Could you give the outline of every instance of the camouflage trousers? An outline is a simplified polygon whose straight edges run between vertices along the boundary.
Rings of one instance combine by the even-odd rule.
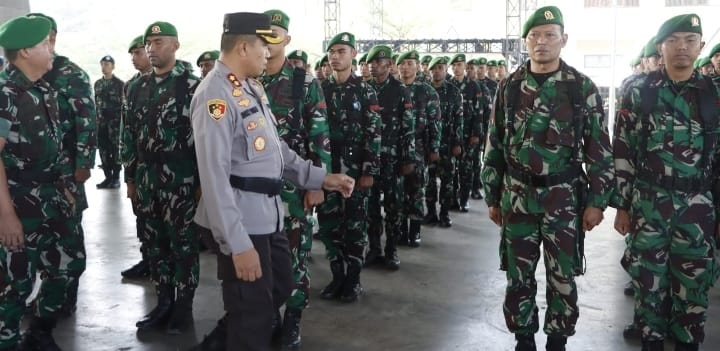
[[[196,208],[194,197],[194,187],[190,185],[184,185],[172,188],[150,190],[138,185],[138,210],[142,215],[144,227],[143,232],[149,241],[149,246],[148,250],[151,278],[155,285],[170,285],[180,289],[194,289],[198,286],[199,266],[199,240],[193,220]]]
[[[457,163],[457,173],[454,178],[455,183],[454,188],[458,198],[461,202],[465,202],[469,199],[473,184],[473,159],[476,154],[477,145],[469,145],[469,141],[467,141],[464,150]]]
[[[367,218],[368,192],[355,190],[347,200],[339,192],[332,192],[326,193],[326,201],[318,207],[319,235],[326,248],[327,258],[331,261],[342,260],[346,262],[348,266],[362,267],[364,260],[364,255],[368,240],[367,229],[368,216]]]
[[[287,308],[300,309],[305,309],[309,303],[310,272],[307,263],[307,259],[312,247],[312,227],[309,222],[304,207],[304,196],[305,192],[297,188],[289,182],[285,182],[285,186],[281,194],[281,198],[285,207],[284,230],[288,238],[292,269],[293,280],[295,284],[290,297],[286,302]]]
[[[423,220],[426,211],[425,200],[425,192],[428,182],[428,174],[425,163],[417,164],[413,173],[409,174],[404,177],[404,191],[401,222],[403,222],[408,219],[413,220]]]
[[[382,165],[381,177],[377,177],[370,192],[368,200],[368,215],[369,223],[368,234],[370,249],[380,251],[381,247],[380,239],[383,233],[383,222],[382,209],[384,209],[384,226],[386,237],[386,246],[394,247],[393,243],[400,227],[400,217],[403,204],[402,200],[403,196],[403,177],[399,176],[394,163],[386,163]]]
[[[428,180],[425,193],[426,195],[425,200],[428,213],[436,213],[436,205],[439,201],[441,210],[448,211],[455,196],[453,190],[453,184],[456,172],[455,166],[456,158],[451,156],[445,156],[442,152],[440,160],[432,164],[428,168]],[[440,191],[438,197],[438,188],[437,179],[440,178]]]
[[[577,288],[574,279],[574,258],[576,230],[579,218],[575,210],[561,208],[550,214],[537,214],[533,215],[514,213],[504,214],[500,252],[507,267],[506,273],[507,283],[506,294],[503,309],[507,326],[510,332],[518,334],[534,334],[539,330],[538,309],[536,304],[537,284],[535,273],[540,257],[540,247],[542,243],[547,282],[546,295],[548,309],[545,314],[544,331],[547,335],[570,336],[575,333],[575,327],[579,314],[577,302],[578,298]]]
[[[118,172],[121,168],[119,160],[120,126],[120,120],[119,116],[116,118],[106,118],[98,119],[97,128],[97,137],[98,149],[102,165],[102,169],[107,173],[114,171]]]
[[[151,240],[146,231],[146,226],[144,218],[139,208],[139,204],[137,201],[131,200],[131,202],[133,213],[136,217],[136,231],[138,239],[140,243],[140,251],[142,259],[145,260],[149,258],[150,244],[151,246],[150,240]]]
[[[664,194],[638,189],[631,209],[631,235],[621,263],[632,278],[635,292],[635,314],[645,340],[663,340],[669,329],[676,341],[687,343],[702,343],[704,339],[704,328],[708,303],[708,291],[718,278],[718,264],[715,258],[715,209],[709,197],[703,194]]]
[[[483,149],[482,144],[484,139],[481,139],[481,145],[475,146],[472,150],[472,188],[471,186],[472,191],[480,191],[483,187],[481,178],[482,162],[482,157]]]
[[[85,269],[86,260],[83,240],[76,228],[79,224],[77,220],[54,216],[40,218],[21,216],[21,221],[25,235],[25,245],[22,250],[10,251],[0,245],[0,348],[7,348],[18,343],[20,335],[20,324],[26,310],[26,300],[32,292],[36,276],[36,272],[40,272],[43,280],[34,310],[35,315],[42,318],[56,318],[58,312],[66,302],[68,287],[75,284]]]

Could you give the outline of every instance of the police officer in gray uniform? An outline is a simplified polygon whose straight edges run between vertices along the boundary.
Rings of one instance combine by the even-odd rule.
[[[283,231],[283,206],[279,195],[283,186],[283,178],[305,189],[325,189],[329,191],[339,191],[348,198],[354,186],[354,180],[343,174],[326,175],[325,170],[299,158],[277,135],[274,119],[263,86],[252,78],[261,75],[266,65],[267,44],[282,40],[271,32],[269,16],[258,13],[233,13],[225,15],[221,43],[221,55],[215,67],[199,85],[191,102],[192,117],[202,192],[195,219],[198,224],[211,230],[220,250],[218,254],[218,278],[222,281],[223,297],[226,314],[226,350],[269,350],[274,312],[287,300],[294,286],[287,238]]]

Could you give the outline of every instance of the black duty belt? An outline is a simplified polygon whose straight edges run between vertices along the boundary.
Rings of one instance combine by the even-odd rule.
[[[22,184],[40,183],[41,184],[51,184],[59,179],[59,172],[44,172],[24,170],[18,169],[16,168],[6,169],[7,179]]]
[[[568,183],[577,179],[581,176],[582,172],[580,167],[572,167],[563,172],[547,175],[537,175],[509,166],[507,169],[508,175],[517,180],[525,184],[535,187],[549,187],[565,183]]]
[[[175,161],[187,160],[190,157],[194,157],[194,153],[189,150],[176,150],[174,151],[142,151],[138,153],[138,160],[142,162],[151,163],[165,163]]]
[[[231,175],[230,178],[230,183],[232,187],[240,190],[264,194],[271,196],[279,195],[283,189],[283,183],[282,179],[267,178],[259,177],[242,177]]]
[[[664,189],[685,192],[691,192],[706,191],[712,188],[713,184],[713,180],[700,177],[686,177],[670,176],[659,174],[644,169],[637,172],[636,177],[637,179],[647,183]]]

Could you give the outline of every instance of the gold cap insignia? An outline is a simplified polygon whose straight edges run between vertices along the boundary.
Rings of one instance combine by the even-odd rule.
[[[302,56],[303,53],[302,50],[297,50],[296,53],[297,56]]]
[[[692,27],[696,27],[700,25],[700,22],[698,17],[693,16],[692,18],[691,16],[691,25]]]
[[[350,41],[349,35],[348,34],[344,34],[341,38],[342,41]]]
[[[380,51],[378,54],[378,57],[385,57],[385,53],[384,51]]]
[[[544,16],[546,20],[552,20],[554,19],[554,15],[551,10],[547,10],[544,12]]]
[[[211,55],[208,53],[207,52],[204,56],[205,59],[211,59]]]
[[[280,14],[274,14],[272,17],[272,22],[278,22],[282,21],[282,15]]]
[[[156,34],[161,32],[161,28],[157,25],[155,25],[151,27],[151,33]]]

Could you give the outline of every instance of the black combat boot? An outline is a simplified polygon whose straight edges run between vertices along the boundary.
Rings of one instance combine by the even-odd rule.
[[[367,267],[378,264],[382,264],[383,260],[381,245],[382,228],[382,224],[373,224],[369,230],[368,240],[368,244],[369,249],[366,255],[365,260],[364,266]]]
[[[515,334],[516,342],[517,340],[515,351],[537,351],[536,345],[534,337],[534,334]]]
[[[122,277],[129,279],[140,279],[148,277],[150,275],[149,262],[145,259],[143,259],[131,267],[121,272]]]
[[[624,295],[632,297],[633,295],[634,297],[634,287],[632,281],[628,281],[630,282],[627,282],[623,289],[623,291]]]
[[[421,228],[421,222],[418,220],[411,220],[410,222],[410,226],[408,235],[409,237],[409,241],[408,245],[411,247],[416,248],[420,246],[421,240],[420,232]]]
[[[439,219],[436,212],[435,205],[435,204],[426,203],[427,209],[428,209],[423,221],[423,224],[433,226],[431,225],[435,225],[439,223]]]
[[[642,340],[642,347],[641,351],[664,351],[664,341],[662,340]]]
[[[279,310],[275,310],[274,313],[271,329],[271,343],[276,346],[280,345],[282,337],[282,330],[283,324],[282,317]]]
[[[226,351],[227,333],[226,320],[226,316],[223,316],[217,323],[215,327],[209,334],[205,335],[203,339],[200,344],[196,345],[186,351]]]
[[[675,351],[698,351],[699,349],[699,344],[695,343],[691,344],[692,343],[686,343],[678,342],[676,341],[675,347]]]
[[[406,246],[409,244],[408,239],[408,220],[406,219],[401,219],[400,222],[398,230],[398,245],[401,246]]]
[[[96,188],[99,189],[106,189],[111,181],[111,171],[106,168],[103,168],[104,176],[105,174],[105,179],[100,183],[96,184]]]
[[[111,171],[111,178],[109,182],[107,183],[106,188],[111,189],[116,189],[120,187],[120,183],[119,178],[120,169],[119,168]]]
[[[547,351],[566,351],[566,347],[565,346],[567,342],[567,337],[562,336],[558,336],[550,335],[547,337],[546,350]]]
[[[623,336],[624,338],[633,339],[640,339],[642,335],[642,332],[639,326],[635,323],[630,323],[624,328],[623,332]]]
[[[462,194],[460,200],[460,209],[459,207],[460,212],[466,213],[469,212],[469,194]]]
[[[394,234],[386,236],[385,257],[385,268],[392,270],[398,270],[399,268],[400,261],[397,253],[397,249],[399,237],[399,231],[395,228]]]
[[[343,302],[348,303],[356,302],[363,293],[363,289],[360,280],[361,267],[357,265],[348,265],[347,275],[342,288],[342,294],[339,299]]]
[[[339,298],[342,292],[342,288],[345,278],[346,280],[344,263],[340,257],[335,260],[330,262],[330,267],[332,275],[332,279],[330,283],[321,291],[320,298],[328,300]]]
[[[177,297],[175,302],[168,323],[167,330],[167,334],[178,335],[190,329],[194,326],[193,309],[193,300],[194,302],[195,289],[191,288],[187,288],[183,289],[178,289],[177,293]]]
[[[52,335],[52,331],[56,324],[56,320],[52,318],[45,318],[33,317],[27,332],[26,332],[22,341],[18,349],[21,350],[44,351],[61,351],[61,348],[56,343]]]
[[[450,228],[452,225],[452,221],[449,215],[449,212],[447,208],[443,207],[441,207],[440,215],[439,222],[440,220],[439,227],[444,228]]]
[[[282,331],[282,351],[298,351],[302,349],[301,332],[301,323],[302,309],[286,308],[284,315]]]
[[[140,330],[144,330],[152,328],[166,325],[171,315],[174,303],[175,294],[175,290],[171,285],[163,284],[156,288],[156,292],[158,301],[156,307],[142,319],[136,323],[136,327]]]
[[[471,198],[475,200],[479,200],[483,199],[483,196],[480,190],[481,189],[475,189],[471,194]]]

